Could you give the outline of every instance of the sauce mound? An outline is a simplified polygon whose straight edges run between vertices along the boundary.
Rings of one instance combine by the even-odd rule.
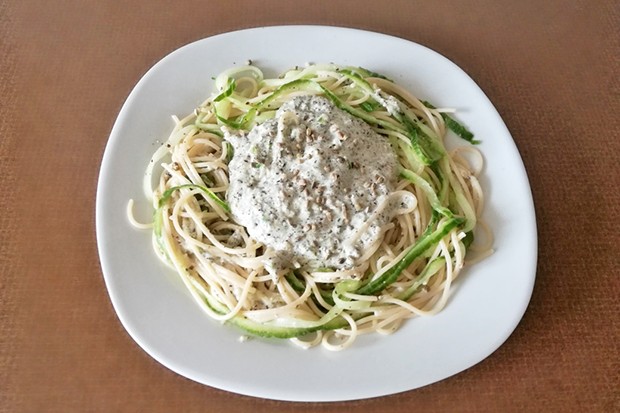
[[[250,132],[237,134],[227,133],[225,139],[234,146],[234,155],[229,165],[230,186],[226,196],[234,219],[246,227],[250,236],[277,252],[274,264],[275,268],[340,269],[351,268],[370,246],[380,241],[382,229],[393,217],[394,206],[386,205],[389,193],[393,192],[398,171],[397,158],[387,139],[373,131],[368,124],[335,107],[327,98],[307,95],[296,97],[280,106],[274,118],[257,125]]]

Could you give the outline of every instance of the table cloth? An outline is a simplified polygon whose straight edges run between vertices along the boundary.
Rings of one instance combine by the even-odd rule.
[[[190,1],[22,1],[0,1],[0,410],[8,412],[166,411],[185,412],[413,412],[620,412],[619,298],[620,144],[620,73],[620,4],[616,1],[391,1]],[[163,367],[138,347],[125,331],[116,316],[105,287],[98,256],[95,231],[95,193],[102,154],[116,116],[135,83],[159,59],[187,43],[216,34],[245,28],[285,24],[312,24],[356,28],[393,35],[425,45],[457,63],[480,85],[505,121],[522,156],[530,181],[537,215],[539,250],[536,283],[528,311],[510,338],[487,359],[460,374],[425,387],[387,397],[336,403],[293,403],[242,396],[192,382]]]

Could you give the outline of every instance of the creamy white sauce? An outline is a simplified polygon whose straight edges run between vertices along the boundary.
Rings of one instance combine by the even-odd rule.
[[[271,264],[277,268],[295,267],[345,269],[354,266],[365,250],[382,236],[381,228],[390,221],[399,205],[386,204],[388,195],[393,191],[398,171],[397,158],[387,139],[376,133],[364,122],[335,107],[328,99],[316,96],[298,96],[283,104],[273,119],[256,126],[247,134],[226,133],[226,139],[234,146],[234,155],[229,166],[230,184],[227,197],[234,219],[245,227],[253,238],[276,251],[277,260]]]

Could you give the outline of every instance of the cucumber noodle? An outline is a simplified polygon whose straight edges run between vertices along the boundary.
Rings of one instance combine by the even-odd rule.
[[[177,272],[202,309],[212,318],[237,326],[251,335],[286,338],[305,348],[320,344],[331,350],[340,350],[351,345],[358,335],[373,332],[385,334],[395,331],[407,317],[435,314],[445,306],[453,283],[463,268],[466,254],[475,251],[478,260],[491,252],[492,237],[484,225],[485,245],[472,245],[473,231],[480,219],[484,197],[476,176],[482,171],[482,155],[468,143],[450,152],[443,145],[449,127],[464,139],[474,143],[473,136],[444,110],[438,109],[382,76],[361,68],[344,68],[333,65],[309,65],[287,71],[278,78],[267,79],[256,66],[246,66],[229,69],[215,79],[217,92],[182,120],[174,117],[175,126],[167,141],[154,153],[145,175],[144,190],[154,209],[153,224],[141,224],[133,218],[131,200],[128,206],[129,219],[138,228],[152,228],[154,248],[160,258]],[[235,223],[225,199],[229,182],[228,165],[232,155],[232,146],[224,140],[224,128],[250,130],[253,126],[273,117],[279,105],[295,96],[309,94],[325,96],[341,109],[365,121],[379,134],[388,139],[398,158],[401,169],[395,191],[407,191],[417,199],[417,205],[400,212],[382,231],[383,236],[363,257],[355,271],[363,270],[362,280],[351,280],[347,270],[291,268],[284,271],[268,271],[266,262],[275,252],[251,238],[244,227]]]

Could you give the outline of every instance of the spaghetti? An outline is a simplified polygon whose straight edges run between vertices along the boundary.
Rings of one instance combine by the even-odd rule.
[[[144,189],[154,208],[153,245],[159,257],[175,270],[203,310],[214,319],[230,323],[255,336],[286,338],[305,348],[321,344],[332,351],[348,348],[359,335],[374,332],[385,334],[395,331],[409,317],[435,314],[445,306],[453,283],[464,267],[466,254],[473,249],[473,232],[479,222],[484,198],[477,176],[482,171],[482,156],[470,145],[449,152],[443,144],[448,129],[474,144],[473,136],[444,110],[436,109],[385,77],[361,68],[344,68],[333,65],[310,65],[289,70],[278,78],[266,78],[255,65],[226,70],[214,80],[218,93],[205,100],[191,115],[175,120],[175,127],[167,141],[154,153],[145,173]],[[396,163],[394,176],[378,177],[376,182],[354,181],[333,192],[307,186],[304,173],[287,164],[288,172],[302,185],[308,199],[321,200],[321,222],[366,211],[355,228],[348,221],[340,225],[351,230],[342,241],[353,245],[363,238],[371,241],[358,245],[357,255],[339,266],[326,258],[342,245],[334,242],[324,255],[311,254],[309,259],[297,259],[299,252],[283,256],[282,246],[277,246],[240,223],[240,207],[232,203],[230,165],[257,148],[241,151],[238,141],[249,138],[253,129],[272,123],[292,122],[303,129],[293,133],[279,132],[279,139],[305,133],[307,143],[295,146],[301,151],[313,138],[310,123],[299,126],[299,119],[287,107],[309,96],[323,100],[340,113],[371,129],[377,138],[384,140]],[[338,194],[351,191],[375,199],[374,205],[335,208],[348,200]],[[485,245],[476,245],[483,255],[492,250],[489,230]],[[317,231],[318,220],[304,226],[306,234]],[[325,158],[335,157],[334,145],[325,145]],[[472,152],[477,164],[472,168],[466,158]],[[341,172],[323,167],[330,176],[339,176]],[[346,132],[332,130],[333,136],[343,138]],[[292,221],[298,222],[299,212],[289,213]],[[313,122],[323,122],[322,113],[317,113]],[[349,161],[349,168],[355,168],[357,161]],[[376,190],[385,182],[387,191]],[[322,155],[314,154],[311,158],[318,161]],[[127,208],[131,217],[131,201]]]

